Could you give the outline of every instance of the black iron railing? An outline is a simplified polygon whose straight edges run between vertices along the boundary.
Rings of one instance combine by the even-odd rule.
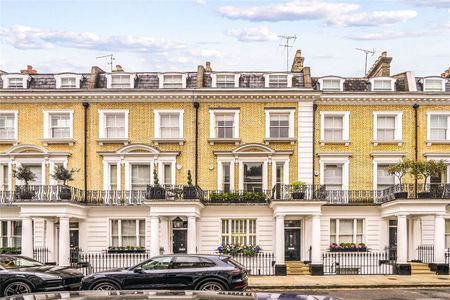
[[[387,199],[387,201],[398,199],[406,198],[417,199],[450,199],[450,184],[425,184],[421,183],[416,185],[414,184],[401,184],[395,185],[385,190],[388,193],[393,196],[391,199]]]
[[[50,262],[49,259],[49,253],[50,255],[48,248],[43,247],[33,248],[33,259],[34,259],[44,264],[46,264]]]
[[[14,192],[9,192],[14,194],[13,198],[15,202],[16,201],[24,202],[31,201],[62,201],[79,202],[83,202],[85,199],[84,191],[74,187],[69,186],[55,185],[17,185]]]
[[[380,252],[325,252],[322,256],[325,275],[389,275],[394,273],[393,264],[396,262],[390,259],[388,251],[384,251]]]
[[[434,261],[434,245],[429,245],[423,244],[425,245],[419,245],[417,249],[417,260],[423,263],[433,263]]]
[[[275,257],[274,253],[268,252],[260,252],[254,255],[235,254],[231,255],[231,257],[245,267],[249,275],[254,276],[271,276],[275,274],[274,268],[275,264]]]
[[[450,248],[448,248],[447,250],[446,248],[445,257],[445,262],[446,264],[450,264]]]

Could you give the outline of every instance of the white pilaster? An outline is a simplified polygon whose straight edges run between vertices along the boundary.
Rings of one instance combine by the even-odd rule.
[[[285,263],[285,247],[284,226],[284,215],[278,214],[280,215],[276,215],[276,233],[275,254],[276,264],[279,265],[284,265]]]
[[[436,214],[438,215],[435,215],[435,227],[434,234],[435,232],[434,241],[434,263],[445,263],[445,222],[444,215],[440,214]]]
[[[55,262],[56,260],[55,245],[55,230],[54,221],[50,219],[46,219],[45,221],[46,225],[45,242],[45,247],[48,249],[49,253],[49,261],[51,262]]]
[[[407,256],[408,252],[407,245],[407,216],[405,215],[398,215],[397,234],[397,263],[400,264],[406,264],[407,262]]]
[[[32,258],[33,258],[33,251],[34,247],[33,242],[33,231],[32,218],[30,217],[26,217],[22,219],[22,232],[21,251],[22,255]]]
[[[58,265],[61,266],[70,266],[70,235],[69,218],[67,217],[60,217],[59,220],[59,260]]]
[[[160,237],[159,232],[160,234],[159,227],[159,217],[157,216],[152,216],[151,219],[151,236],[150,255],[152,256],[156,256],[160,255]]]
[[[161,246],[164,250],[164,254],[168,254],[170,252],[169,243],[169,221],[167,217],[161,217],[160,224],[160,248]]]
[[[311,230],[311,264],[321,264],[321,260],[320,239],[320,215],[316,214],[318,215],[312,215]]]
[[[197,251],[197,244],[196,231],[197,233],[196,226],[196,217],[194,216],[189,216],[188,219],[187,239],[187,253],[190,254],[195,254]]]
[[[412,234],[413,241],[412,246],[412,250],[414,254],[414,255],[410,256],[413,257],[414,259],[418,259],[417,254],[417,250],[420,244],[421,245],[422,244],[421,237],[421,218],[419,217],[417,217],[412,220],[412,227],[413,225]]]

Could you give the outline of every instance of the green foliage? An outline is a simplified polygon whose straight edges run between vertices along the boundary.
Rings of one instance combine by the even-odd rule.
[[[409,167],[410,162],[406,160],[402,160],[402,161],[397,163],[397,164],[389,166],[388,169],[388,173],[395,176],[399,179],[399,183],[402,184],[402,178],[408,173]]]
[[[214,192],[210,193],[210,201],[216,203],[260,203],[266,201],[266,195],[262,192],[244,192],[242,195],[237,192],[223,192],[217,191],[219,192]]]
[[[131,246],[112,246],[108,247],[108,253],[127,253],[140,252],[144,252],[145,250],[145,248],[143,247]]]
[[[22,166],[15,170],[13,170],[13,175],[16,179],[21,180],[25,182],[25,186],[28,186],[29,181],[32,181],[38,177],[27,167],[22,167]]]
[[[159,180],[157,170],[158,169],[154,168],[153,173],[153,183],[155,186],[159,185]]]
[[[187,175],[187,182],[188,186],[192,186],[192,177],[191,172],[192,171],[188,170]]]
[[[296,181],[291,183],[291,192],[301,192],[305,191],[306,187],[306,183],[302,181]]]
[[[19,247],[3,247],[5,248],[0,248],[0,254],[21,254],[21,248]]]
[[[55,180],[63,181],[63,185],[65,186],[67,181],[73,181],[74,179],[73,177],[74,173],[78,172],[80,170],[72,168],[71,170],[66,169],[63,165],[59,165],[54,168],[54,173],[50,176]]]
[[[408,161],[409,169],[408,173],[416,179],[423,179],[426,184],[428,178],[434,176],[438,176],[446,170],[447,166],[443,160],[422,160],[416,161],[410,160]]]
[[[218,252],[222,254],[234,255],[238,254],[242,254],[248,256],[253,256],[257,254],[262,250],[260,246],[256,245],[247,245],[231,244],[228,244],[224,245],[220,245],[217,249]]]

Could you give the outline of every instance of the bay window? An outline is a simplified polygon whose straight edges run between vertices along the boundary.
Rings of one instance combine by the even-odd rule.
[[[363,219],[330,219],[330,243],[338,243],[336,244],[345,243],[354,243],[356,244],[364,242],[364,236]]]
[[[117,247],[145,247],[145,220],[121,219],[117,219],[115,220],[110,220],[110,246]]]
[[[256,219],[222,219],[222,232],[221,239],[222,245],[232,244],[239,245],[256,245]]]

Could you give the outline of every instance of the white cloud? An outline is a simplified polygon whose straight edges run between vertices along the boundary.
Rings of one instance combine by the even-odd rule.
[[[199,5],[205,5],[206,4],[206,0],[196,0],[195,2]]]
[[[403,0],[403,2],[406,2],[410,4],[415,4],[423,6],[429,6],[439,8],[445,8],[450,7],[450,0]]]
[[[311,1],[299,0],[292,0],[292,1],[280,4],[241,7],[233,6],[223,6],[218,9],[220,14],[225,17],[232,19],[241,19],[258,22],[259,21],[269,21],[273,22],[299,20],[320,20],[330,25],[345,26],[375,26],[385,24],[392,24],[404,21],[413,18],[417,16],[417,12],[413,10],[379,11],[375,11],[370,13],[360,11],[360,5],[352,3],[342,2]]]
[[[273,33],[265,26],[259,26],[255,27],[251,27],[239,29],[231,29],[226,32],[227,35],[235,37],[240,41],[245,42],[263,42],[277,40],[277,34]]]

